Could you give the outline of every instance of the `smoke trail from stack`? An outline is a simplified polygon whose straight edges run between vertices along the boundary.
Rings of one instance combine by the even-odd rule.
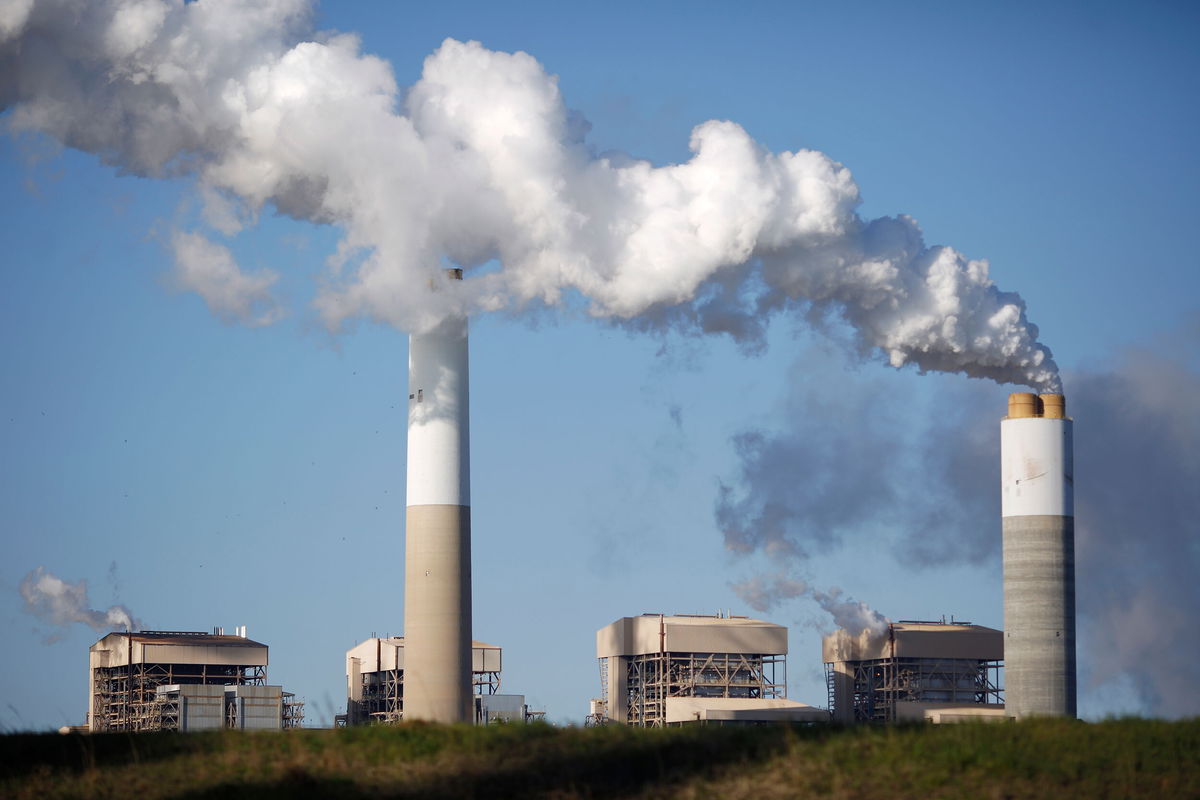
[[[56,626],[67,626],[77,623],[86,625],[98,632],[109,632],[115,630],[137,631],[140,627],[140,622],[134,618],[129,608],[120,604],[101,610],[91,608],[86,580],[70,583],[45,570],[44,566],[40,566],[24,576],[18,588],[25,603],[25,610],[45,623]]]
[[[765,613],[790,600],[801,598],[811,598],[826,613],[835,626],[856,637],[868,631],[871,638],[887,634],[889,619],[863,602],[847,596],[840,587],[833,587],[826,591],[821,590],[802,580],[789,577],[785,571],[779,570],[769,574],[756,575],[743,581],[731,584],[731,588],[755,610]]]
[[[916,221],[904,216],[867,220],[858,217],[859,191],[848,169],[815,150],[769,153],[732,121],[707,121],[692,130],[689,161],[659,167],[629,157],[595,156],[585,143],[588,124],[564,105],[556,79],[527,53],[502,53],[450,39],[425,60],[422,79],[402,93],[387,63],[361,52],[355,36],[311,31],[311,7],[302,0],[245,3],[215,2],[35,0],[6,6],[0,18],[0,102],[14,131],[40,131],[128,173],[145,176],[195,175],[210,226],[230,237],[270,205],[295,218],[338,225],[344,235],[314,304],[330,329],[362,316],[420,334],[447,318],[482,311],[583,302],[592,315],[637,328],[730,335],[750,351],[762,346],[765,320],[775,313],[840,317],[854,329],[860,347],[896,367],[952,372],[1057,391],[1057,369],[1017,294],[1003,292],[991,281],[988,264],[947,247],[926,245]],[[220,316],[262,324],[277,318],[271,274],[243,275],[215,242],[208,248],[191,232],[176,237],[179,285],[197,291]],[[428,284],[446,262],[467,269],[463,292],[430,294]]]
[[[739,585],[743,599],[776,604],[801,596],[791,575],[811,572],[812,559],[860,548],[885,548],[921,580],[921,570],[965,563],[999,570],[1001,545],[996,408],[1003,408],[1004,392],[986,383],[946,381],[932,399],[922,398],[913,383],[888,380],[886,388],[873,373],[847,373],[841,366],[808,353],[798,363],[783,410],[782,427],[749,429],[733,437],[738,464],[724,482],[713,513],[730,551],[765,564],[762,575]],[[1200,696],[1190,688],[1200,682],[1200,641],[1180,634],[1200,613],[1200,594],[1193,588],[1200,566],[1196,519],[1200,519],[1200,416],[1200,318],[1120,355],[1109,365],[1068,374],[1076,431],[1075,456],[1079,485],[1075,495],[1080,711],[1086,714],[1124,712],[1179,718],[1200,714]],[[892,411],[897,406],[923,411],[924,428],[893,424]],[[846,503],[843,487],[870,494],[870,502]],[[1099,697],[1122,705],[1099,707]]]

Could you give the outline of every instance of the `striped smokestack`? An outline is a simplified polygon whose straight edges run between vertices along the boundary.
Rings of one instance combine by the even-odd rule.
[[[1005,703],[1008,716],[1019,717],[1039,715],[1076,716],[1075,595],[1073,489],[1073,421],[1065,416],[1065,401],[1061,394],[1011,394],[1008,415],[1001,423],[1004,615],[1005,623]]]
[[[473,720],[471,677],[471,600],[468,341],[466,317],[449,318],[430,332],[410,337],[406,536],[405,608],[404,613],[405,655],[403,698],[403,718],[443,722],[467,722]],[[461,270],[449,270],[451,279],[461,280]]]

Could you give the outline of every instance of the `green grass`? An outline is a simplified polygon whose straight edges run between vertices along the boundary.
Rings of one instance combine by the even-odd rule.
[[[1055,720],[1002,724],[897,727],[884,729],[695,727],[658,730],[553,728],[542,725],[480,728],[416,724],[331,731],[71,736],[22,734],[0,735],[0,797],[161,798],[275,797],[406,798],[535,797],[558,798],[929,798],[1200,798],[1200,720],[1176,722],[1124,719],[1092,724]]]

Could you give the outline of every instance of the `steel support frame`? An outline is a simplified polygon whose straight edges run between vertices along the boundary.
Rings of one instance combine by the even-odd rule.
[[[786,697],[786,657],[781,655],[726,653],[691,653],[662,652],[631,656],[627,662],[627,685],[628,723],[635,726],[658,727],[666,723],[666,700],[670,697],[688,697],[762,699]],[[606,659],[602,659],[602,685],[604,699],[608,700],[608,680]]]
[[[852,702],[855,722],[890,723],[897,720],[897,704],[905,702],[946,702],[971,705],[1004,703],[998,677],[1002,662],[970,659],[912,658],[887,658],[853,662]],[[825,663],[825,670],[831,710],[834,710],[834,672],[832,663]]]
[[[98,729],[103,732],[126,731],[148,731],[178,728],[178,705],[157,699],[157,690],[160,686],[176,684],[195,685],[266,685],[266,667],[258,665],[230,665],[182,664],[150,662],[96,669],[92,670],[93,692],[92,718],[99,721]]]
[[[348,711],[346,724],[380,723],[387,724],[399,722],[403,717],[404,669],[361,672],[362,688],[361,699],[353,715]],[[500,671],[477,671],[472,673],[473,694],[477,696],[497,694],[501,686]]]

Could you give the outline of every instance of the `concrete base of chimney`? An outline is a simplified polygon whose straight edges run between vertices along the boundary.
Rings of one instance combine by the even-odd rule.
[[[1005,704],[1007,716],[1020,717],[1041,715],[1076,716],[1076,694],[1074,517],[1054,515],[1030,515],[1003,518]]]
[[[465,505],[432,505],[407,506],[406,516],[405,625],[405,658],[403,700],[404,719],[443,722],[469,722],[473,720],[471,657],[472,650],[471,611],[470,508]]]

